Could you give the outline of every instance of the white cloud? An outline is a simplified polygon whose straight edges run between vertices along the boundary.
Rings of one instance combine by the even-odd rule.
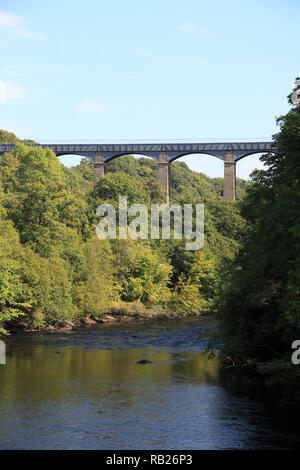
[[[182,22],[181,24],[180,22],[178,29],[183,32],[191,31],[195,29],[195,24],[191,22]]]
[[[15,83],[9,82],[7,82],[0,80],[0,104],[6,104],[10,101],[17,101],[22,100],[26,98],[26,94],[22,87]]]
[[[82,101],[74,108],[78,111],[88,113],[95,113],[102,112],[106,111],[106,106],[105,106],[102,104],[100,104],[95,101],[89,100],[85,100],[87,101]]]
[[[0,10],[0,28],[14,28],[18,27],[23,24],[23,19],[21,16],[4,12]]]
[[[38,33],[31,31],[24,26],[24,19],[22,16],[13,14],[12,13],[8,13],[0,9],[0,32],[9,35],[14,35],[21,36],[27,38],[42,39],[46,38],[44,34]]]
[[[7,96],[7,100],[19,100],[25,98],[25,92],[22,87],[17,84],[9,82],[7,83],[6,84]]]

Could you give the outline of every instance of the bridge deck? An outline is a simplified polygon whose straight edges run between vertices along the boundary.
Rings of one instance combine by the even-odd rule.
[[[44,148],[50,148],[56,155],[75,154],[86,156],[94,158],[95,152],[101,152],[103,156],[103,160],[107,161],[122,155],[129,154],[139,154],[148,156],[157,160],[160,153],[166,153],[168,157],[168,161],[173,161],[181,156],[196,153],[202,153],[211,155],[224,160],[226,153],[233,152],[234,160],[237,161],[246,156],[255,153],[274,152],[276,149],[273,142],[228,142],[224,143],[149,143],[103,144],[57,144],[53,143],[49,144],[37,144]],[[16,145],[0,145],[0,153],[11,151]]]

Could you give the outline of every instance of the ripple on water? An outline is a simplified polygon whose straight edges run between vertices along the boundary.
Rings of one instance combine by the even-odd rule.
[[[207,318],[194,321],[148,323],[141,325],[116,325],[85,329],[67,334],[34,334],[9,339],[7,365],[1,369],[0,392],[0,448],[21,449],[193,449],[249,449],[288,448],[299,446],[299,437],[274,427],[266,404],[250,398],[226,385],[220,375],[217,357],[209,359],[203,351],[206,345],[208,329],[214,326]],[[142,360],[152,361],[143,365],[137,363]]]

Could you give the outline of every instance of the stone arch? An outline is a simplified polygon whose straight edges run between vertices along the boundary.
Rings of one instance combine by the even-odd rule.
[[[108,154],[107,156],[106,152],[95,152],[94,159],[94,183],[101,177],[105,175],[106,172],[109,167],[108,165],[119,158],[123,157],[130,156],[134,158],[138,157],[143,158],[148,158],[153,161],[157,163],[157,157],[152,155],[147,152],[138,152],[136,153],[125,151],[116,153],[107,152]]]
[[[236,162],[240,161],[240,160],[252,155],[257,154],[274,154],[278,152],[275,150],[267,150],[269,151],[259,150],[260,151],[254,150],[256,151],[251,151],[236,158],[235,160]]]
[[[192,155],[206,155],[211,156],[217,158],[221,160],[224,160],[224,152],[219,152],[218,154],[216,153],[204,151],[186,151],[188,152],[183,152],[170,158],[169,161],[171,163],[182,157]]]
[[[117,171],[119,170],[127,172],[133,171],[138,168],[140,164],[139,162],[141,159],[148,160],[152,169],[155,169],[156,174],[157,163],[157,159],[150,156],[145,153],[134,153],[136,154],[128,153],[122,153],[105,160],[103,157],[104,166],[105,170],[104,173],[110,172],[113,167]],[[124,167],[121,162],[123,157],[125,161]]]
[[[126,151],[128,152],[122,152],[114,154],[114,153],[108,156],[106,156],[106,152],[103,152],[103,161],[106,163],[108,163],[114,160],[123,156],[133,156],[137,155],[137,156],[150,158],[156,160],[157,160],[157,156],[155,155],[149,154],[149,152],[142,152],[140,151],[136,153]]]
[[[215,162],[216,157],[219,161],[218,166],[221,164],[222,168],[222,172],[218,176],[223,178],[223,166],[221,162],[224,162],[225,156],[225,151],[206,151],[198,150],[196,151],[190,150],[187,151],[179,152],[175,155],[171,155],[168,159],[169,167],[169,179],[168,183],[169,185],[168,192],[171,197],[172,173],[172,167],[171,163],[173,163],[185,157],[194,157],[194,164],[199,158],[199,163],[203,165],[205,159],[206,163],[204,165],[207,169],[207,163],[209,162],[213,165],[217,164]],[[193,164],[185,162],[193,172],[194,171],[201,172],[201,168],[192,168]],[[209,177],[217,177],[212,175],[209,175],[207,170],[203,170],[203,173],[208,174]],[[166,184],[165,180],[161,182]],[[215,157],[213,159],[207,157]],[[213,170],[213,168],[210,169]]]
[[[82,158],[86,158],[90,160],[91,162],[93,161],[93,157],[92,155],[88,155],[85,153],[71,153],[65,152],[63,153],[57,153],[56,155],[60,162],[64,165],[68,167],[69,167],[68,163],[70,162],[74,165],[71,165],[71,166],[79,164]],[[74,160],[72,163],[72,159]]]
[[[93,159],[94,155],[94,152],[79,152],[75,151],[77,152],[55,152],[57,157],[66,156],[79,156],[88,158]]]
[[[241,178],[246,180],[250,178],[250,174],[256,169],[264,169],[268,168],[263,166],[262,162],[259,161],[260,157],[267,154],[275,154],[275,152],[253,152],[251,153],[246,155],[238,159],[237,162],[238,163],[236,167],[237,178]]]

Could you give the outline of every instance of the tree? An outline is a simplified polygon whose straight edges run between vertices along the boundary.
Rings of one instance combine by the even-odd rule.
[[[168,301],[170,293],[168,286],[172,268],[165,258],[162,255],[158,249],[154,250],[147,243],[139,242],[134,242],[130,240],[114,240],[112,243],[112,248],[114,255],[115,274],[117,283],[117,287],[121,300],[129,302],[139,300],[147,304],[163,304]]]
[[[300,403],[300,393],[290,359],[292,341],[300,337],[300,292],[299,288],[300,270],[300,105],[293,107],[286,115],[277,119],[281,130],[274,137],[274,141],[278,148],[278,153],[264,155],[261,160],[267,165],[266,169],[254,171],[252,175],[253,183],[241,204],[242,212],[246,220],[246,228],[242,247],[232,267],[232,275],[225,292],[221,307],[222,328],[226,351],[238,360],[254,359],[266,364],[259,369],[271,375],[272,383],[281,389],[283,400],[288,401],[294,395]],[[288,380],[291,387],[289,394],[284,396],[287,389],[286,384]]]
[[[3,210],[0,222],[0,334],[6,333],[6,324],[20,317],[25,315],[26,311],[31,308],[31,296],[29,291],[26,286],[22,281],[19,274],[20,270],[20,265],[15,258],[15,253],[21,249],[18,236],[11,222],[3,217]]]
[[[150,202],[150,198],[141,181],[136,180],[126,173],[124,172],[117,172],[115,173],[109,173],[99,179],[94,188],[94,195],[98,202],[108,202],[112,204],[118,209],[119,203],[119,196],[127,196],[128,204],[130,205],[138,203],[147,205],[149,208]]]
[[[90,316],[94,318],[99,318],[105,311],[108,307],[109,303],[113,300],[114,287],[113,270],[111,247],[107,240],[100,240],[95,237],[91,239],[84,245],[83,254],[84,252],[84,261],[78,273],[78,278],[74,287],[75,299],[79,314],[82,317]]]
[[[3,190],[4,190],[3,203],[7,210],[8,215],[14,223],[20,235],[21,243],[30,245],[36,251],[45,257],[58,256],[63,248],[64,243],[63,239],[70,236],[70,232],[75,228],[84,228],[85,214],[86,207],[85,203],[68,191],[65,172],[56,156],[51,150],[38,147],[28,147],[19,143],[14,150],[3,155],[0,162]]]

